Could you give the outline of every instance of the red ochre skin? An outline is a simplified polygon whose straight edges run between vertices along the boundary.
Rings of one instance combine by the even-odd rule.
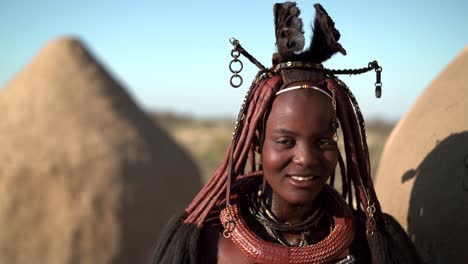
[[[294,224],[302,221],[310,215],[317,197],[336,167],[338,159],[338,151],[337,144],[333,140],[334,132],[331,125],[334,117],[331,99],[319,92],[311,89],[299,89],[280,94],[274,101],[266,126],[265,138],[262,151],[262,160],[264,175],[273,192],[272,210],[280,221]],[[312,177],[311,180],[301,181],[293,179],[292,176]]]
[[[267,120],[264,143],[262,150],[262,160],[264,175],[272,191],[272,210],[280,221],[294,224],[302,221],[309,216],[314,208],[317,197],[336,166],[338,159],[338,149],[336,144],[333,140],[332,122],[334,117],[331,99],[322,93],[309,89],[299,89],[280,94],[275,100]],[[202,230],[200,242],[201,250],[199,255],[201,263],[252,263],[231,240],[222,236],[222,225],[206,227]],[[312,240],[319,241],[329,234],[330,226],[326,219],[312,232]],[[253,221],[246,220],[253,231],[261,237],[270,240],[260,226]],[[300,235],[283,233],[287,241],[294,241],[299,239]],[[290,176],[297,176],[312,177],[312,179],[304,181],[293,180]]]

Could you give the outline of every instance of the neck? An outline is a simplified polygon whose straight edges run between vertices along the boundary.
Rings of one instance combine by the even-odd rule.
[[[318,196],[312,201],[306,204],[300,205],[292,204],[282,199],[274,193],[272,193],[271,206],[272,211],[280,222],[294,224],[300,223],[302,222],[315,212],[318,208],[317,204]]]

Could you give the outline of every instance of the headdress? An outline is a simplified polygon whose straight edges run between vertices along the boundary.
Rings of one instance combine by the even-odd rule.
[[[340,37],[339,31],[334,27],[334,23],[325,10],[320,4],[315,4],[316,16],[312,38],[309,48],[304,51],[304,34],[302,21],[299,17],[300,12],[295,3],[287,2],[282,4],[275,4],[274,9],[277,52],[273,56],[273,65],[271,69],[266,68],[244,49],[236,39],[231,39],[233,60],[230,65],[230,69],[233,74],[230,84],[236,88],[240,86],[232,81],[238,79],[242,80],[239,74],[242,68],[237,71],[233,70],[233,64],[241,63],[238,55],[242,54],[255,64],[260,70],[247,94],[239,114],[234,131],[229,160],[233,162],[236,158],[233,152],[237,145],[244,143],[239,135],[239,130],[245,128],[249,120],[245,120],[248,111],[245,102],[252,97],[252,89],[275,89],[271,99],[280,94],[293,90],[306,88],[317,90],[331,98],[334,105],[338,104],[338,118],[351,138],[345,138],[350,144],[345,146],[347,151],[358,158],[354,161],[347,160],[347,172],[343,171],[343,183],[354,183],[356,200],[362,202],[357,204],[356,210],[364,210],[367,216],[367,230],[370,236],[375,228],[375,217],[381,212],[373,188],[370,172],[369,156],[366,138],[364,122],[360,109],[355,98],[347,86],[335,76],[339,74],[358,74],[375,69],[377,75],[376,90],[376,96],[380,98],[382,85],[380,79],[381,68],[376,61],[370,62],[366,68],[355,70],[333,70],[324,68],[321,63],[339,51],[346,56],[346,51],[338,41]],[[239,172],[233,163],[228,168],[228,186]],[[343,187],[343,196],[350,199],[349,204],[353,206],[351,185]],[[359,129],[350,125],[353,121],[359,124]],[[230,197],[230,188],[227,188],[227,197]],[[338,92],[338,99],[334,94]],[[230,199],[226,199],[227,205]]]
[[[334,70],[324,68],[321,63],[337,52],[346,54],[345,50],[338,41],[340,37],[339,31],[335,28],[334,23],[320,4],[315,4],[316,15],[310,47],[303,51],[305,44],[302,20],[299,18],[300,12],[295,3],[287,2],[274,5],[275,29],[277,51],[273,56],[271,68],[266,68],[241,46],[238,40],[233,38],[230,40],[233,47],[231,54],[233,58],[229,66],[232,75],[230,82],[233,87],[239,87],[244,82],[240,74],[244,66],[239,58],[242,54],[258,67],[259,71],[248,90],[238,116],[230,145],[222,164],[192,202],[186,209],[182,219],[176,220],[175,225],[178,229],[169,234],[170,237],[191,235],[196,238],[195,232],[205,225],[220,222],[219,213],[223,211],[221,217],[225,236],[230,236],[234,229],[243,228],[234,221],[237,216],[231,203],[242,193],[243,183],[263,172],[256,164],[259,147],[262,141],[262,126],[273,101],[278,94],[301,88],[312,88],[328,95],[333,101],[336,117],[343,132],[346,159],[339,158],[343,187],[342,196],[348,200],[348,205],[365,216],[367,235],[370,240],[380,238],[378,226],[384,219],[372,182],[368,150],[364,120],[357,101],[349,88],[335,76],[341,74],[359,74],[375,69],[377,81],[375,85],[377,98],[381,96],[381,87],[380,76],[382,69],[376,61],[370,62],[367,67],[355,70]],[[196,254],[196,240],[183,245],[190,254]],[[160,250],[164,250],[171,246],[169,242],[161,246]],[[330,181],[333,186],[334,175]]]

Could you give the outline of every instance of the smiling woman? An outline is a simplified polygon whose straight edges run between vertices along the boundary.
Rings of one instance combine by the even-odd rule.
[[[304,52],[304,39],[300,12],[295,3],[288,2],[274,6],[276,36],[278,52],[273,55],[273,68],[266,69],[240,46],[237,40],[232,41],[234,63],[242,53],[261,69],[248,92],[238,118],[231,145],[223,163],[181,216],[177,216],[167,229],[167,233],[160,240],[153,263],[381,263],[420,263],[412,244],[397,222],[381,211],[370,173],[369,155],[363,118],[356,100],[347,86],[333,74],[340,73],[358,74],[375,68],[377,73],[376,96],[380,96],[380,68],[376,62],[370,63],[368,68],[358,70],[340,71],[324,69],[321,63],[337,52],[347,54],[338,42],[340,35],[333,22],[321,5],[315,4],[316,17],[311,45]],[[342,193],[338,193],[333,187],[338,163],[341,171]],[[343,131],[345,159],[343,158],[337,144],[339,127]],[[234,79],[242,83],[238,71],[232,70]]]
[[[266,126],[266,131],[262,151],[262,158],[264,175],[269,185],[273,190],[273,206],[282,212],[276,216],[283,222],[296,223],[306,218],[318,195],[332,174],[338,162],[338,150],[337,145],[333,138],[335,132],[332,125],[334,121],[334,113],[330,98],[312,89],[298,89],[279,95],[274,102]],[[296,206],[304,209],[299,211]]]

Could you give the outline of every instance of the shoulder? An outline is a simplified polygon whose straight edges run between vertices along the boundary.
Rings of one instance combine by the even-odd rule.
[[[230,264],[234,264],[252,263],[242,252],[230,239],[226,238],[222,235],[223,228],[222,228],[221,224],[215,224],[213,225],[205,226],[201,231],[200,235],[199,244],[199,258],[197,262],[207,264],[215,263]]]

